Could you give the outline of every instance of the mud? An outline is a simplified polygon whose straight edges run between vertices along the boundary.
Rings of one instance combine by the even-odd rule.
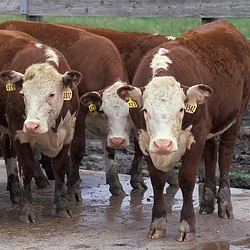
[[[105,176],[103,172],[81,170],[82,183],[81,183],[83,202],[70,204],[74,217],[63,219],[54,217],[52,202],[54,181],[49,181],[52,187],[41,189],[32,182],[32,192],[34,200],[34,206],[37,213],[37,222],[26,224],[19,221],[18,214],[19,209],[18,205],[13,205],[9,200],[9,195],[6,189],[6,173],[2,159],[0,165],[0,208],[1,212],[0,223],[0,248],[5,250],[14,249],[18,250],[25,249],[33,250],[54,249],[93,249],[97,250],[105,249],[109,250],[116,249],[145,249],[196,250],[200,249],[205,250],[227,249],[233,250],[250,249],[250,190],[231,189],[235,219],[225,220],[218,218],[217,212],[206,216],[198,214],[199,194],[203,184],[197,184],[194,193],[194,200],[197,222],[196,227],[197,231],[195,242],[179,242],[175,241],[182,202],[182,197],[178,186],[166,186],[166,208],[168,213],[167,232],[166,237],[162,239],[151,240],[146,237],[150,223],[153,200],[153,194],[149,178],[145,176],[145,181],[149,188],[145,192],[139,191],[133,191],[130,186],[128,174],[119,176],[127,195],[123,198],[111,196],[105,181]]]

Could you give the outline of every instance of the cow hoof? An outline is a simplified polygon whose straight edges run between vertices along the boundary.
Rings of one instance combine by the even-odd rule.
[[[213,212],[215,208],[215,196],[213,192],[210,188],[205,187],[203,191],[203,196],[200,204],[200,208],[199,213],[204,215],[213,213]]]
[[[182,241],[193,241],[195,238],[195,233],[187,232],[179,232],[178,236],[177,237],[177,241],[181,242]]]
[[[231,203],[229,204],[225,202],[223,203],[219,203],[218,206],[218,214],[220,218],[227,219],[232,219],[234,218],[233,211]]]
[[[57,212],[57,216],[61,218],[66,218],[73,217],[73,215],[71,211],[69,210],[61,210]]]
[[[48,179],[44,176],[45,177],[39,176],[41,177],[34,177],[35,181],[35,185],[36,183],[37,187],[42,188],[46,188],[51,186],[49,182],[48,183]]]
[[[143,180],[142,180],[138,182],[132,181],[131,179],[130,183],[133,189],[145,190],[148,189],[147,185],[145,184]]]
[[[110,191],[113,196],[126,196],[126,194],[122,187],[121,188],[117,187],[110,187],[109,191]]]
[[[208,205],[206,206],[203,204],[200,205],[199,214],[205,215],[210,214],[212,214],[214,210],[215,209],[214,204]]]
[[[34,223],[36,219],[36,215],[35,212],[31,211],[29,215],[25,214],[20,214],[19,219],[20,217],[20,221],[26,223],[30,223],[30,222]]]
[[[153,239],[155,239],[164,238],[166,234],[166,230],[164,229],[150,229],[149,233],[148,234],[148,238]]]

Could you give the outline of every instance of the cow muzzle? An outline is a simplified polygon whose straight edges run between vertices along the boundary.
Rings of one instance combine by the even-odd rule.
[[[110,147],[119,149],[120,148],[125,148],[123,147],[127,146],[127,144],[125,138],[117,137],[112,137],[114,138],[110,138],[108,145]]]
[[[153,144],[153,151],[157,154],[164,155],[174,152],[178,150],[178,148],[173,142],[173,141],[165,139],[157,139],[159,140],[155,140]]]
[[[25,122],[24,125],[24,132],[28,134],[38,134],[40,130],[40,126],[39,123],[33,122]]]

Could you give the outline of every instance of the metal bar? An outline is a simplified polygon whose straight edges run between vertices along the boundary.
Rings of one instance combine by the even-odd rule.
[[[28,13],[28,1],[30,0],[20,0],[20,14],[22,14],[27,15]]]

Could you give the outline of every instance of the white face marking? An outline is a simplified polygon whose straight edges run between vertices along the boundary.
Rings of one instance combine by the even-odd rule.
[[[103,93],[102,100],[102,105],[99,111],[103,111],[105,115],[107,120],[106,124],[108,129],[107,141],[107,145],[111,147],[121,148],[129,145],[129,135],[131,124],[128,105],[117,95],[117,90],[123,86],[127,84],[119,81],[115,83],[111,86],[106,89]],[[118,141],[117,145],[112,145],[112,139],[115,144]],[[120,146],[118,145],[120,142]]]
[[[29,143],[33,147],[35,144],[38,150],[39,150],[50,157],[54,157],[59,153],[63,146],[64,145],[70,144],[73,138],[76,118],[76,113],[75,113],[71,115],[69,110],[65,117],[61,119],[61,121],[57,129],[57,132],[53,132],[50,128],[46,133],[37,135],[32,135],[25,133],[21,130],[17,130],[16,133],[16,139],[17,139],[22,143]]]
[[[145,110],[144,115],[146,123],[147,132],[150,138],[149,151],[154,153],[165,154],[174,151],[178,149],[178,142],[181,130],[182,121],[184,114],[184,106],[185,96],[181,88],[179,83],[172,77],[164,76],[166,77],[154,77],[151,81],[146,87],[142,97],[143,103],[143,107]]]
[[[24,123],[24,131],[34,133],[32,127],[38,126],[35,133],[46,133],[54,123],[60,112],[63,105],[63,100],[62,96],[63,88],[62,79],[62,75],[57,72],[54,67],[46,63],[42,64],[35,64],[31,66],[27,69],[23,79],[24,79],[22,90],[21,92],[24,96],[26,119]]]
[[[150,66],[152,69],[153,76],[155,76],[157,70],[161,68],[165,69],[167,70],[169,66],[172,62],[170,58],[165,55],[169,53],[169,50],[168,50],[164,48],[160,48],[156,54],[155,54],[153,58]]]

